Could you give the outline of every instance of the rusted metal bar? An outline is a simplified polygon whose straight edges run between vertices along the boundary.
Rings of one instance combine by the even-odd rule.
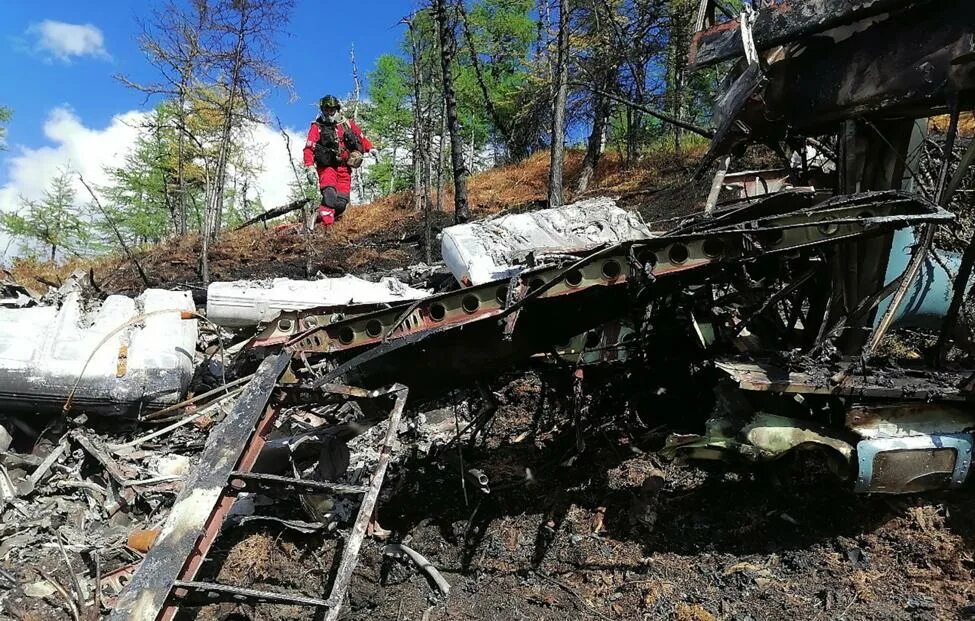
[[[326,621],[336,621],[339,617],[343,601],[358,560],[358,556],[368,525],[371,520],[390,459],[398,428],[409,391],[406,386],[396,385],[396,399],[390,415],[386,434],[375,470],[370,481],[369,490],[364,497],[350,535],[344,547],[342,557],[328,601],[330,606],[325,617]]]
[[[375,398],[395,391],[391,388],[383,389],[378,389],[372,390],[333,383],[324,383],[317,387],[324,392],[342,395],[354,398]]]
[[[278,379],[290,362],[291,352],[285,351],[264,360],[231,412],[211,433],[197,468],[178,497],[155,544],[149,551],[135,575],[122,592],[115,607],[108,618],[115,621],[152,621],[156,619],[172,619],[177,607],[167,603],[177,580],[192,581],[217,535],[224,518],[234,502],[234,497],[224,493],[232,470],[249,470],[263,445],[263,436],[278,413],[267,405]]]
[[[235,471],[230,474],[230,485],[238,491],[282,491],[315,494],[326,492],[345,494],[362,494],[367,492],[368,488],[364,486],[339,484],[326,481],[319,481],[295,478],[271,474]]]
[[[916,0],[771,0],[758,10],[754,30],[755,45],[760,51],[837,26],[850,23],[907,5]],[[716,24],[705,30],[694,33],[688,57],[689,64],[696,68],[708,66],[725,60],[740,57],[742,53],[739,19]]]
[[[330,604],[325,600],[314,598],[299,594],[281,593],[207,582],[189,581],[175,581],[174,586],[181,594],[180,599],[188,599],[192,593],[198,593],[204,597],[204,603],[215,603],[225,601],[247,603],[259,603],[326,608]]]

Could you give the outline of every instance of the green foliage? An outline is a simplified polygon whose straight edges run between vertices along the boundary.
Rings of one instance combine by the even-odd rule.
[[[366,191],[373,196],[381,196],[409,189],[412,185],[411,171],[401,162],[397,162],[395,166],[392,157],[384,154],[379,160],[368,168],[363,180]]]
[[[170,100],[161,103],[144,121],[139,135],[122,165],[106,171],[109,183],[98,189],[106,198],[95,220],[95,228],[103,242],[117,246],[116,230],[128,246],[159,242],[177,231],[178,206],[181,199],[186,204],[190,228],[200,229],[207,185],[213,175],[224,116],[218,98],[219,92],[213,89],[193,91],[187,99],[187,107],[183,115],[179,115],[178,105]],[[257,214],[262,209],[260,201],[246,198],[257,172],[250,163],[243,145],[248,143],[245,128],[236,128],[229,156],[231,174],[226,177],[223,193],[225,223],[232,226]],[[185,122],[184,138],[180,145],[180,122]],[[183,178],[182,187],[179,182],[179,170]]]
[[[467,15],[467,31],[461,25],[458,40],[459,53],[456,60],[455,84],[463,134],[479,151],[491,141],[517,157],[526,155],[517,143],[525,139],[517,133],[526,131],[526,127],[517,127],[517,117],[522,109],[523,95],[529,81],[530,71],[530,53],[536,30],[536,23],[531,13],[535,4],[533,0],[479,0],[472,5]],[[491,116],[484,94],[485,90],[498,118]],[[483,87],[478,80],[478,68]]]
[[[0,150],[6,150],[6,130],[5,124],[8,123],[12,115],[12,110],[8,107],[0,105]]]
[[[410,93],[410,67],[403,58],[390,54],[383,54],[377,60],[375,69],[368,74],[368,90],[370,105],[363,110],[364,126],[377,136],[383,136],[385,142],[405,140],[412,127],[412,114],[408,104]]]
[[[114,235],[113,227],[121,233],[128,243],[133,245],[160,241],[174,229],[172,184],[175,165],[175,132],[165,125],[167,111],[160,107],[147,121],[146,127],[140,134],[123,166],[108,171],[109,183],[103,190],[108,199],[99,227],[105,237]]]
[[[87,250],[92,239],[88,223],[75,206],[76,193],[72,187],[72,173],[67,169],[62,169],[49,181],[49,186],[40,200],[21,199],[19,211],[8,213],[0,213],[0,228],[10,235],[23,241],[22,254],[30,255],[41,249],[48,251],[50,260],[55,260],[59,251],[75,255],[81,254]]]
[[[402,58],[389,53],[378,57],[375,69],[368,74],[368,85],[369,103],[360,105],[362,125],[368,135],[378,140],[379,161],[365,170],[363,182],[372,196],[383,195],[402,189],[409,180],[402,157],[397,157],[409,144],[412,136],[413,114],[410,106],[411,80],[410,65]],[[401,177],[402,183],[396,183]]]
[[[519,92],[525,85],[529,76],[529,55],[537,27],[531,12],[535,4],[533,0],[482,0],[474,3],[468,15],[469,28],[473,45],[490,98],[503,120],[509,123],[516,110]],[[470,47],[465,39],[460,47],[463,52],[460,59],[461,67],[457,77],[459,102],[473,110],[484,110],[484,104],[470,55]]]
[[[536,0],[475,0],[465,12],[451,10],[456,46],[451,73],[457,98],[459,122],[466,153],[480,154],[489,146],[521,158],[530,152],[522,145],[539,143],[540,124],[532,123],[519,125],[531,73],[530,53],[537,25],[532,15]],[[399,54],[384,54],[378,58],[375,68],[368,75],[368,103],[360,108],[363,127],[370,136],[379,142],[380,160],[365,171],[364,182],[372,195],[380,196],[412,186],[412,159],[418,146],[414,142],[414,111],[419,105],[421,121],[420,148],[427,150],[433,174],[439,160],[438,145],[447,143],[447,137],[442,135],[443,95],[438,32],[430,10],[426,8],[412,16],[413,30],[416,34],[415,58],[408,29],[404,34]],[[415,101],[414,86],[419,89],[419,101]],[[476,168],[478,162],[468,162]]]

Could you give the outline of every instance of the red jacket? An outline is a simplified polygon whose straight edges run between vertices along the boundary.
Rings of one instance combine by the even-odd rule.
[[[348,195],[351,190],[351,169],[343,163],[333,167],[317,167],[320,188],[331,186],[336,188],[337,193]],[[320,132],[318,124],[313,122],[309,130],[307,139],[303,154],[305,167],[315,165],[314,158],[314,148],[318,141]],[[361,141],[363,153],[369,152],[373,147],[372,143],[363,135],[361,129],[351,120],[346,120],[350,128]],[[343,137],[344,127],[342,122],[336,125],[337,137],[340,145],[344,146]],[[339,154],[340,160],[345,160],[348,156],[348,151],[342,150]]]

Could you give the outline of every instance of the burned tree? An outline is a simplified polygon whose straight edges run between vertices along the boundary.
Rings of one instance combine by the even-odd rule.
[[[173,3],[154,14],[153,23],[144,26],[140,45],[163,78],[156,83],[140,84],[120,76],[123,82],[143,92],[170,98],[174,101],[173,119],[177,126],[176,189],[173,203],[175,230],[182,234],[187,230],[187,175],[191,144],[195,153],[203,153],[203,209],[201,225],[201,272],[204,282],[209,280],[208,252],[210,242],[215,239],[222,223],[228,170],[238,139],[235,134],[247,123],[263,119],[262,100],[266,87],[290,87],[290,82],[275,65],[276,36],[288,21],[293,4],[292,0],[199,0],[184,6]],[[193,109],[202,110],[207,118],[219,117],[211,132],[202,133],[189,122]]]
[[[148,83],[134,82],[124,74],[115,77],[123,83],[149,96],[160,96],[173,100],[171,120],[176,126],[176,159],[174,191],[167,190],[167,199],[171,205],[175,233],[182,235],[188,232],[188,188],[187,171],[190,155],[190,143],[200,143],[189,124],[190,102],[199,84],[205,51],[201,44],[201,39],[210,27],[210,13],[197,7],[186,9],[169,0],[162,8],[153,11],[152,21],[140,24],[143,33],[139,36],[139,46],[153,67],[160,73],[162,80]]]
[[[466,222],[470,217],[467,192],[467,180],[468,172],[463,155],[463,139],[457,113],[457,106],[451,66],[456,50],[456,39],[447,12],[446,0],[433,0],[433,7],[440,45],[440,60],[444,102],[451,147],[451,157],[454,185],[454,218],[457,223]]]
[[[559,24],[556,60],[554,73],[555,83],[554,87],[555,95],[553,103],[551,138],[551,152],[549,182],[548,201],[550,207],[557,207],[562,205],[564,201],[563,192],[563,171],[565,155],[565,123],[566,105],[568,90],[568,36],[569,4],[568,0],[560,0],[559,7]]]

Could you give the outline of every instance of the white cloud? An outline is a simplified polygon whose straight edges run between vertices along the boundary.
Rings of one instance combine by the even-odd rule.
[[[106,128],[101,129],[87,128],[69,107],[57,107],[50,112],[43,126],[44,134],[52,144],[36,148],[14,147],[6,158],[7,182],[0,190],[0,211],[13,211],[17,209],[21,198],[36,199],[41,197],[51,178],[62,168],[68,168],[83,175],[89,183],[102,184],[107,181],[105,168],[120,165],[134,142],[145,114],[136,110],[115,116]],[[87,195],[80,181],[75,189],[79,191],[79,197]]]
[[[104,45],[104,37],[102,31],[92,24],[74,24],[51,20],[45,20],[37,24],[30,25],[26,35],[35,37],[34,49],[40,53],[64,62],[69,62],[75,57],[90,56],[106,60],[112,59]]]
[[[13,145],[0,163],[6,170],[6,183],[0,187],[0,211],[9,212],[18,210],[22,198],[32,200],[41,198],[51,179],[62,167],[80,173],[91,186],[107,185],[109,180],[105,170],[121,166],[132,149],[147,116],[146,112],[134,110],[118,114],[103,129],[86,126],[70,107],[62,106],[51,110],[43,126],[44,134],[51,144],[35,148]],[[249,193],[251,199],[259,197],[266,210],[288,202],[290,185],[294,179],[294,173],[288,160],[284,141],[279,131],[268,125],[257,125],[252,128],[250,144],[254,167],[259,168]],[[288,129],[292,156],[299,164],[306,136],[296,130]],[[76,179],[74,187],[79,207],[91,200],[87,191]],[[0,261],[9,240],[0,232]]]
[[[289,161],[284,138],[278,130],[266,124],[258,124],[251,128],[250,141],[254,148],[252,154],[253,159],[252,164],[262,169],[256,174],[256,187],[248,198],[252,199],[259,196],[264,208],[269,209],[286,204],[289,200],[290,188],[295,180],[295,174]],[[303,178],[301,158],[306,136],[286,127],[290,143],[290,155],[298,168],[299,178]]]

